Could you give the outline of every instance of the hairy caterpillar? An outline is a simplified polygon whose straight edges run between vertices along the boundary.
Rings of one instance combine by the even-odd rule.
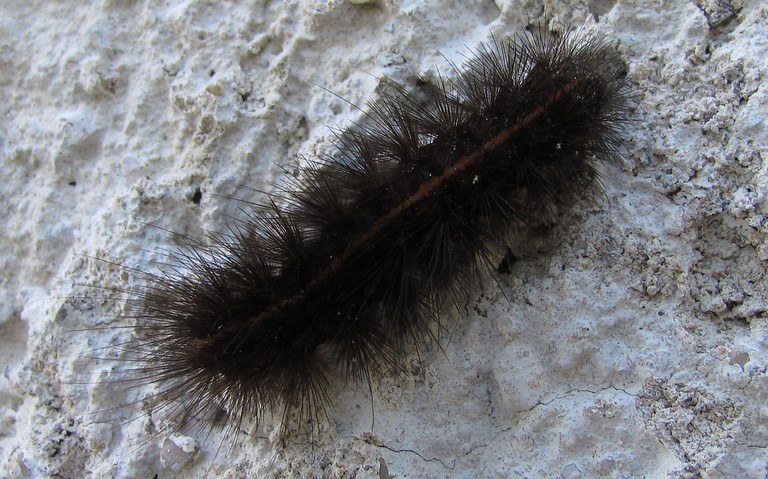
[[[573,30],[561,35],[539,32],[497,40],[479,49],[454,81],[441,80],[424,88],[426,100],[397,86],[369,105],[365,122],[337,135],[337,155],[318,159],[302,172],[302,179],[286,185],[266,203],[250,205],[246,219],[232,226],[229,233],[212,236],[209,245],[193,244],[191,249],[173,253],[174,267],[151,277],[152,284],[135,298],[132,308],[143,336],[126,346],[135,365],[130,372],[142,381],[161,382],[160,400],[187,420],[199,418],[222,406],[236,423],[246,418],[258,421],[267,411],[314,421],[328,414],[330,378],[335,373],[357,384],[370,382],[378,372],[394,367],[410,345],[431,341],[446,304],[462,304],[473,277],[497,266],[509,242],[599,182],[598,164],[615,160],[627,111],[624,66],[603,38]]]

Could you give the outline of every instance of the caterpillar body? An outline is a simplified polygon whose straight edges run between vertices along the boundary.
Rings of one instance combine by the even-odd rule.
[[[599,164],[617,159],[627,108],[624,64],[602,37],[572,30],[563,34],[537,32],[496,40],[476,51],[454,81],[441,79],[418,96],[396,86],[370,104],[364,121],[337,136],[337,154],[318,159],[265,203],[249,205],[245,219],[203,244],[173,254],[174,267],[151,277],[151,284],[135,298],[132,313],[144,335],[127,346],[135,365],[131,371],[144,381],[160,381],[164,406],[183,411],[186,418],[199,418],[215,408],[224,408],[235,421],[260,419],[268,412],[314,420],[328,415],[332,374],[355,383],[368,383],[381,371],[395,367],[409,347],[432,340],[446,305],[463,303],[473,278],[497,264],[510,241],[517,240],[529,228],[599,183]]]

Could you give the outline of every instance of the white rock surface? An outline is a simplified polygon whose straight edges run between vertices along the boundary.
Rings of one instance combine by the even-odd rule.
[[[600,477],[763,478],[768,476],[768,222],[768,127],[768,7],[761,0],[563,1],[504,1],[421,0],[243,2],[106,0],[80,3],[31,0],[0,5],[0,145],[3,242],[0,268],[0,477],[112,477],[555,478]],[[433,76],[489,38],[514,33],[544,13],[553,25],[589,23],[615,40],[628,65],[636,121],[629,127],[625,162],[605,172],[605,193],[575,206],[548,237],[534,238],[503,284],[480,289],[443,353],[436,347],[412,358],[409,374],[382,378],[373,387],[374,423],[368,391],[340,386],[330,426],[310,444],[301,440],[276,449],[272,422],[232,438],[221,425],[186,432],[181,444],[151,413],[153,385],[129,388],[120,382],[119,344],[133,333],[120,319],[126,295],[142,278],[130,268],[151,269],[174,240],[163,228],[199,237],[203,230],[223,231],[241,206],[230,198],[254,200],[281,176],[279,166],[329,149],[329,126],[345,126],[361,114],[345,100],[360,105],[376,97],[377,78],[385,75],[410,86],[418,74]]]

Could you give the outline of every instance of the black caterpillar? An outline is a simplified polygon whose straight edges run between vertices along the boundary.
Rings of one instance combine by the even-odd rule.
[[[135,373],[143,382],[160,381],[164,405],[194,419],[222,406],[237,423],[245,418],[258,421],[267,411],[314,421],[328,413],[331,374],[364,385],[381,370],[393,369],[410,345],[432,340],[446,306],[464,303],[472,280],[484,269],[493,269],[512,240],[580,195],[599,184],[598,164],[617,159],[622,129],[628,114],[624,64],[603,38],[574,30],[561,35],[538,32],[497,40],[479,49],[454,81],[440,80],[426,90],[427,101],[396,86],[370,105],[364,122],[337,136],[337,154],[317,160],[300,174],[304,177],[284,187],[265,204],[250,204],[246,219],[232,227],[229,233],[212,236],[209,246],[198,245],[173,254],[174,268],[151,278],[152,284],[135,298],[134,312],[144,336],[128,346]]]

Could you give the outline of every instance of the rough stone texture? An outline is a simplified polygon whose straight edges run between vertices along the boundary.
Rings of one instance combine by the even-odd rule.
[[[768,473],[768,280],[768,198],[768,81],[768,7],[761,0],[563,1],[476,1],[424,0],[240,2],[103,0],[86,3],[30,1],[0,5],[0,160],[4,177],[0,191],[3,244],[0,262],[0,477],[212,477],[445,478],[599,477],[764,478]],[[234,435],[219,423],[173,436],[152,408],[153,385],[125,388],[118,346],[134,333],[122,319],[126,297],[142,278],[133,270],[152,270],[176,240],[166,229],[200,238],[204,230],[223,231],[241,206],[231,198],[258,200],[283,174],[280,167],[331,149],[329,126],[345,126],[362,114],[354,107],[374,98],[382,75],[412,86],[417,75],[451,74],[448,59],[460,64],[469,47],[511,33],[544,16],[551,26],[588,24],[614,39],[628,66],[635,122],[630,125],[624,162],[605,171],[605,192],[574,206],[550,233],[532,238],[499,285],[489,280],[458,318],[451,338],[410,358],[408,373],[380,378],[371,392],[340,384],[330,423],[311,440],[298,438],[277,449],[275,420]]]

